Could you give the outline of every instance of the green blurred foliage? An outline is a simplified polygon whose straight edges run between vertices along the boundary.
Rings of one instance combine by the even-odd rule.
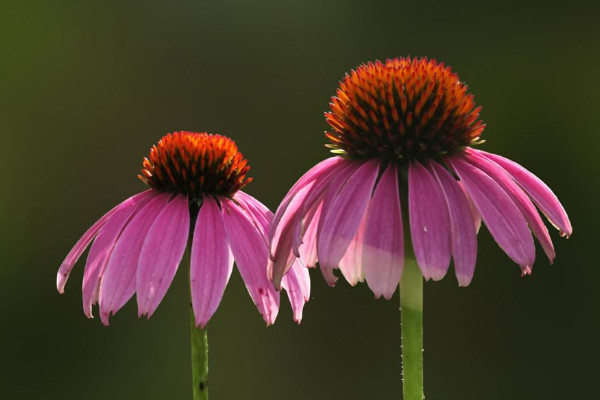
[[[597,2],[446,1],[196,0],[131,2],[3,2],[0,7],[0,126],[2,141],[3,194],[0,198],[1,308],[0,398],[7,399],[158,399],[191,397],[186,276],[181,272],[151,321],[137,320],[135,304],[128,304],[105,329],[98,320],[86,320],[81,310],[80,285],[84,263],[78,264],[62,297],[54,289],[56,271],[65,254],[89,225],[119,201],[144,188],[136,175],[150,146],[165,133],[177,130],[205,130],[231,135],[251,162],[254,181],[246,190],[274,209],[295,179],[326,155],[323,114],[342,74],[364,61],[404,55],[427,56],[449,63],[474,93],[487,125],[484,149],[506,155],[530,168],[551,186],[567,207],[576,232],[568,242],[552,232],[559,257],[551,268],[539,250],[533,276],[520,278],[518,268],[499,250],[485,229],[480,233],[478,266],[472,285],[459,289],[451,274],[441,282],[425,284],[425,375],[428,399],[544,399],[589,398],[595,388],[598,358],[597,268],[598,178],[600,63]],[[211,390],[213,399],[368,399],[401,398],[398,298],[375,301],[364,283],[352,289],[342,280],[335,289],[327,288],[318,271],[312,271],[313,293],[300,328],[292,322],[289,306],[284,299],[277,324],[267,329],[235,273],[209,329],[211,352]]]

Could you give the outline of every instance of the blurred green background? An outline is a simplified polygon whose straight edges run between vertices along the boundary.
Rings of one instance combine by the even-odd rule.
[[[597,2],[449,1],[197,0],[191,1],[99,2],[2,2],[0,10],[0,120],[3,190],[0,200],[0,316],[0,399],[191,399],[186,274],[180,273],[152,319],[139,321],[133,301],[117,314],[108,328],[83,316],[81,302],[82,261],[77,266],[62,297],[54,289],[57,268],[78,237],[102,214],[123,199],[145,188],[136,176],[149,149],[163,134],[177,130],[206,130],[232,136],[251,163],[254,182],[245,189],[273,209],[296,179],[315,163],[328,156],[322,131],[327,128],[323,114],[342,74],[363,61],[406,55],[427,56],[450,64],[483,107],[485,150],[501,153],[525,165],[550,185],[565,205],[574,225],[574,236],[566,242],[553,231],[558,258],[551,267],[539,249],[533,275],[522,279],[518,267],[504,255],[484,228],[480,233],[478,266],[472,285],[459,289],[454,276],[425,286],[425,381],[427,399],[591,399],[597,387],[598,363],[598,179],[600,56]],[[397,399],[401,398],[398,297],[376,301],[364,283],[352,289],[342,279],[336,288],[328,289],[318,271],[312,271],[313,291],[301,327],[292,322],[290,307],[285,299],[276,325],[266,328],[236,272],[209,327],[211,391],[212,399]]]

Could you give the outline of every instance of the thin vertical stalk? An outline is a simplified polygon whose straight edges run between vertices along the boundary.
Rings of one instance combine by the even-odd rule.
[[[193,400],[208,400],[209,396],[208,385],[208,373],[209,369],[208,360],[208,341],[207,328],[202,329],[196,326],[194,313],[190,297],[190,328],[191,348],[192,388]],[[186,266],[188,271],[190,271],[191,261],[191,256],[190,251],[192,240],[190,236],[187,248],[182,260],[182,265]],[[190,282],[190,291],[191,289],[191,280]]]
[[[414,259],[406,258],[400,285],[401,324],[402,348],[403,400],[420,400],[424,399],[423,378],[423,278],[417,265]]]
[[[201,329],[195,326],[195,317],[192,309],[190,306],[190,322],[191,344],[192,373],[193,393],[193,400],[208,400],[208,342],[207,329]]]

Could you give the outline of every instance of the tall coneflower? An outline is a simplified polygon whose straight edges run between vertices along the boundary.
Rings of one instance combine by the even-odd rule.
[[[530,274],[535,257],[535,250],[532,234],[537,238],[551,263],[555,256],[551,239],[536,206],[565,237],[573,232],[568,217],[554,194],[540,179],[518,164],[501,156],[472,148],[482,142],[480,138],[485,126],[479,118],[479,111],[467,87],[449,67],[427,59],[397,58],[360,66],[344,77],[325,117],[332,129],[325,134],[330,141],[328,146],[336,156],[326,159],[307,172],[290,190],[277,209],[270,231],[270,252],[269,273],[276,286],[280,286],[282,279],[299,258],[308,267],[319,266],[328,284],[333,285],[337,279],[333,272],[337,267],[351,286],[364,279],[376,297],[391,298],[399,283],[402,308],[403,361],[405,400],[422,399],[422,279],[441,280],[447,272],[452,259],[459,286],[467,286],[473,277],[477,250],[476,236],[482,219],[498,244],[521,268],[522,274]],[[414,257],[419,268],[409,262]]]
[[[268,228],[273,215],[261,202],[239,190],[252,180],[246,176],[249,166],[233,141],[225,136],[205,133],[177,132],[165,136],[152,148],[139,177],[151,188],[125,200],[100,218],[79,240],[68,255],[58,271],[56,288],[62,293],[71,270],[88,245],[94,240],[88,255],[83,278],[83,306],[85,315],[92,318],[92,305],[98,304],[101,321],[108,326],[110,314],[115,314],[135,293],[138,307],[138,315],[150,317],[158,307],[171,283],[187,248],[189,248],[189,272],[192,308],[191,321],[194,398],[208,398],[207,376],[208,366],[206,325],[218,307],[235,263],[252,299],[268,325],[274,323],[279,307],[279,294],[267,278]],[[281,283],[288,293],[295,321],[300,322],[304,303],[308,300],[310,289],[308,271],[295,265]]]

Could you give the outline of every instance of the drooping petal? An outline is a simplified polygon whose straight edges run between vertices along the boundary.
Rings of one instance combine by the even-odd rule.
[[[525,220],[518,208],[510,198],[495,181],[482,171],[471,164],[457,157],[447,159],[460,178],[467,192],[479,211],[490,232],[498,244],[507,254],[514,261],[526,272],[530,270],[535,258],[535,250],[532,236]]]
[[[91,242],[96,236],[99,231],[104,225],[109,217],[114,213],[118,206],[117,206],[104,215],[89,228],[73,247],[62,263],[57,274],[57,289],[60,294],[64,293],[64,289],[69,276],[72,269],[82,254]]]
[[[465,194],[454,177],[443,167],[435,161],[431,161],[430,166],[440,185],[445,197],[449,212],[451,224],[451,238],[452,254],[456,276],[460,286],[468,286],[472,279],[475,268],[477,253],[477,248],[476,227],[474,224],[471,206]]]
[[[398,286],[402,273],[404,261],[404,241],[401,208],[398,181],[397,167],[392,164],[387,167],[380,178],[367,211],[362,250],[362,261],[366,282],[377,298],[383,295],[385,299],[390,299]]]
[[[331,157],[322,161],[313,167],[302,176],[292,187],[288,192],[278,207],[274,216],[270,231],[269,238],[270,242],[274,242],[273,241],[277,227],[281,219],[286,211],[288,206],[292,200],[303,187],[309,183],[330,173],[332,167],[339,163],[343,163],[344,159],[340,157]],[[273,248],[271,248],[272,253]]]
[[[150,190],[138,194],[126,200],[120,204],[106,222],[98,234],[90,250],[85,267],[82,286],[83,307],[85,315],[89,318],[92,318],[92,305],[96,303],[98,299],[100,283],[103,273],[111,253],[123,229],[129,221],[132,216],[138,210],[157,193]]]
[[[232,197],[241,204],[244,209],[248,210],[249,214],[254,218],[260,229],[264,231],[265,239],[268,240],[270,224],[273,219],[274,215],[265,205],[252,196],[240,190]]]
[[[300,258],[305,265],[310,268],[315,267],[318,259],[317,254],[317,232],[321,213],[322,203],[317,203],[309,212],[310,215],[308,216],[309,222],[306,227],[303,237],[303,241],[299,248]]]
[[[339,262],[339,269],[346,280],[351,286],[355,286],[359,282],[364,282],[364,274],[362,258],[363,244],[363,240],[365,232],[366,219],[367,213],[365,212],[360,222],[357,230],[353,238],[349,243],[347,248]]]
[[[281,285],[286,291],[293,310],[294,320],[299,323],[302,317],[303,306],[308,301],[310,294],[310,279],[308,270],[301,265],[300,260],[296,259],[292,266],[286,275],[282,278]],[[240,191],[233,197],[239,202],[241,206],[254,221],[265,241],[268,240],[269,225],[273,217],[273,213],[255,198]],[[242,196],[238,196],[241,192]]]
[[[271,255],[268,260],[267,271],[269,278],[271,278],[276,288],[280,289],[282,277],[288,272],[297,256],[293,253],[293,241],[295,228],[295,224],[299,221],[298,213],[301,212],[303,202],[305,198],[309,193],[314,183],[310,182],[300,190],[290,203],[287,211],[280,220],[271,244]]]
[[[191,259],[190,280],[192,303],[195,316],[195,323],[204,328],[218,307],[231,274],[233,266],[233,255],[229,247],[220,209],[213,197],[205,196],[196,221],[191,251]]]
[[[444,277],[449,266],[451,252],[450,225],[450,220],[447,206],[439,184],[429,171],[418,162],[414,162],[409,165],[409,216],[412,242],[416,260],[423,274],[426,279],[440,280]]]
[[[302,266],[299,260],[296,260],[286,275],[282,278],[282,286],[287,292],[290,303],[293,311],[294,321],[298,323],[301,321],[304,304],[309,300],[310,294],[310,279],[308,269]]]
[[[327,199],[327,193],[339,182],[344,183],[347,175],[352,171],[357,168],[359,164],[353,161],[337,157],[338,161],[329,163],[319,170],[312,180],[305,182],[303,186],[297,188],[294,198],[289,201],[279,220],[277,218],[281,205],[275,215],[270,231],[271,236],[270,245],[270,260],[268,266],[268,273],[276,287],[280,287],[281,278],[289,269],[298,255],[301,242],[301,234],[303,221],[305,216],[314,204]]]
[[[482,221],[481,216],[477,208],[473,203],[473,202],[466,191],[462,182],[458,181],[457,183],[465,196],[469,205],[473,219],[476,233],[478,233],[481,227],[481,223]]]
[[[294,250],[299,256],[299,248],[302,243],[302,237],[315,214],[312,210],[316,209],[318,204],[322,204],[321,210],[328,210],[335,199],[341,187],[344,186],[349,177],[360,167],[361,163],[350,159],[343,159],[343,162],[338,163],[330,174],[324,179],[316,180],[313,186],[303,202],[301,210],[294,224]],[[322,228],[322,220],[319,226],[319,233]]]
[[[224,199],[221,203],[223,220],[226,234],[237,266],[251,297],[268,325],[274,323],[279,307],[279,294],[267,277],[267,269],[268,249],[262,236],[249,215],[232,201]]]
[[[499,184],[511,198],[520,210],[532,231],[539,241],[551,264],[555,257],[555,253],[553,245],[547,229],[542,220],[537,210],[529,198],[504,169],[493,161],[475,152],[470,152],[465,156],[467,160],[487,174]]]
[[[378,174],[379,164],[378,160],[370,160],[362,164],[347,180],[337,193],[334,199],[328,207],[324,204],[321,219],[323,223],[319,230],[317,243],[319,263],[322,268],[331,269],[337,267],[340,260],[348,247],[358,228],[370,200],[374,185]]]
[[[307,242],[307,245],[311,247],[315,251],[314,262],[318,262],[318,241],[324,226],[325,216],[328,212],[342,187],[346,184],[348,180],[358,169],[362,163],[352,160],[345,160],[345,163],[339,165],[335,174],[328,181],[318,182],[316,188],[312,191],[304,202],[303,209],[302,230],[306,230],[309,226],[314,228],[314,242]],[[334,286],[337,280],[337,276],[333,272],[339,265],[331,266],[320,263],[320,270],[324,278],[329,286]],[[314,221],[317,225],[312,225]]]
[[[165,206],[152,225],[149,230],[141,250],[136,276],[136,290],[139,316],[146,315],[150,317],[159,305],[172,281],[185,251],[189,235],[190,225],[190,216],[187,196],[177,195]]]
[[[156,196],[146,203],[135,215],[123,230],[108,260],[102,279],[100,287],[99,300],[100,317],[104,324],[108,326],[110,313],[114,315],[135,293],[136,275],[140,253],[148,231],[155,220],[168,202],[169,194],[162,193]]]
[[[550,222],[560,230],[563,235],[570,236],[572,233],[572,226],[567,214],[559,200],[549,187],[540,179],[532,173],[517,163],[504,157],[479,150],[470,150],[476,152],[497,163],[508,172],[511,176],[527,193],[546,216]]]

